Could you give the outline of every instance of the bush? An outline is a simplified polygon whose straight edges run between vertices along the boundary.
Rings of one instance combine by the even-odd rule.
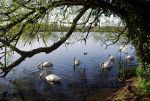
[[[139,67],[141,66],[137,67],[136,72],[137,76],[139,76],[143,78],[149,79],[150,77],[150,65],[146,65],[145,70],[143,69],[145,68]]]
[[[137,88],[141,91],[143,92],[141,93],[150,93],[150,83],[146,81],[146,79],[139,77],[139,80],[137,82]]]
[[[146,75],[144,68],[140,67],[137,67],[136,72],[137,76],[143,77],[147,76]]]

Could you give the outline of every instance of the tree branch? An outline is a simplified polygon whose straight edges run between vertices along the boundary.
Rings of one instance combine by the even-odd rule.
[[[4,72],[4,75],[2,76],[6,76],[10,70],[14,67],[18,65],[25,59],[28,57],[31,57],[36,54],[42,52],[49,53],[55,50],[61,45],[68,39],[75,29],[78,21],[86,11],[88,8],[87,7],[83,7],[79,14],[77,15],[73,21],[72,26],[71,25],[70,29],[64,37],[63,36],[61,40],[60,38],[60,40],[49,47],[46,47],[34,49],[30,51],[24,52],[22,53],[20,58],[14,62],[6,68],[5,69],[3,72]]]

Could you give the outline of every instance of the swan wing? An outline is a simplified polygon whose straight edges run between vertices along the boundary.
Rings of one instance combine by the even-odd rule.
[[[114,56],[110,56],[109,59],[113,61],[115,60],[115,57]]]
[[[55,81],[59,81],[61,78],[54,74],[49,74],[51,75],[46,76],[46,80],[51,82]]]
[[[45,62],[44,61],[43,66],[48,67],[54,65],[50,62]]]
[[[80,60],[75,60],[74,63],[76,65],[80,65]]]
[[[106,60],[108,61],[105,61],[103,65],[105,65],[102,67],[106,68],[110,68],[112,66],[112,62],[110,60]]]

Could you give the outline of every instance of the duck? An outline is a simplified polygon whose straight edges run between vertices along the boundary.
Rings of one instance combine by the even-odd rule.
[[[39,69],[44,67],[49,68],[47,67],[52,67],[53,65],[53,63],[47,61],[45,62],[40,62],[38,65],[38,67]]]
[[[54,74],[47,74],[44,70],[41,74],[40,72],[40,78],[44,81],[51,84],[56,83],[60,83],[61,78],[58,76]]]
[[[127,61],[131,61],[135,59],[135,57],[131,55],[128,55],[126,58]]]
[[[75,59],[75,56],[74,58],[74,66],[79,66],[80,64],[80,60],[79,59]]]
[[[87,52],[84,52],[84,55],[87,55]]]
[[[104,69],[108,69],[112,67],[113,63],[114,62],[110,59],[107,60],[99,65],[102,67],[100,68]]]

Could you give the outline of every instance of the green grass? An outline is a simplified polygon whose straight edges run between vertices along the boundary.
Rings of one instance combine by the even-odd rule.
[[[148,66],[147,64],[144,71],[144,68],[140,66],[138,68],[137,66],[136,72],[137,76],[148,79],[150,79],[150,63]]]
[[[138,77],[138,79],[136,83],[137,88],[143,93],[145,94],[146,93],[150,93],[150,64],[147,64],[145,68],[145,69],[141,66],[137,67],[136,72],[136,73]]]
[[[150,93],[150,81],[149,83],[146,79],[139,77],[137,82],[136,85],[139,90],[143,93],[145,94],[146,93]]]
[[[150,65],[146,65],[145,69],[147,70],[144,70],[141,66],[135,67],[137,68],[132,68],[126,67],[126,65],[122,63],[120,63],[119,68],[119,73],[121,76],[122,77],[125,79],[128,79],[134,76],[137,76],[137,82],[135,82],[136,84],[136,86],[142,94],[145,94],[150,93]]]

